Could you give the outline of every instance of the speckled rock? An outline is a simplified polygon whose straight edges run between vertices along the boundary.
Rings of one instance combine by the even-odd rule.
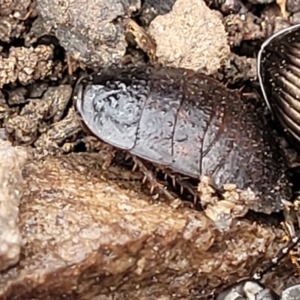
[[[72,92],[72,87],[69,85],[62,85],[58,86],[49,87],[42,97],[39,99],[27,99],[27,103],[21,110],[20,114],[10,117],[5,124],[6,133],[11,136],[9,137],[19,144],[31,144],[34,142],[43,134],[47,135],[48,130],[53,130],[57,132],[56,127],[56,123],[61,120],[65,113],[66,107],[70,100]],[[68,129],[65,120],[64,132],[60,133],[62,138],[66,138]],[[46,140],[43,140],[43,145],[46,150],[47,147]],[[71,120],[67,120],[71,123]]]
[[[23,184],[22,169],[27,157],[27,153],[22,147],[12,147],[9,142],[4,141],[0,139],[0,204],[0,271],[2,271],[17,263],[19,260],[21,250],[22,240],[21,233],[19,227],[19,205],[23,190]]]
[[[44,25],[47,30],[52,29],[54,34],[70,56],[79,61],[91,67],[108,66],[122,58],[126,51],[127,44],[125,37],[124,28],[121,21],[121,17],[130,17],[132,13],[140,9],[141,4],[139,0],[94,0],[90,1],[76,0],[39,0],[37,3],[37,9],[39,16],[43,18]]]
[[[14,38],[21,38],[26,29],[25,21],[30,18],[36,16],[35,5],[36,0],[2,0],[0,3],[0,40],[4,42],[10,42]]]
[[[189,209],[154,201],[140,193],[136,194],[130,187],[122,189],[115,183],[106,179],[112,175],[113,169],[102,170],[101,166],[103,162],[99,154],[72,154],[67,156],[49,157],[41,159],[34,158],[25,165],[24,174],[26,190],[20,206],[20,217],[23,240],[22,259],[17,266],[0,275],[0,299],[7,299],[83,299],[163,299],[189,299],[212,292],[219,285],[234,281],[249,274],[257,262],[272,256],[281,245],[282,231],[242,219],[233,221],[229,231],[219,232],[205,214]],[[136,182],[128,181],[132,186],[137,186]]]
[[[2,88],[4,84],[12,83],[18,80],[20,83],[25,85],[34,82],[34,80],[43,79],[50,76],[57,77],[61,71],[61,67],[60,63],[55,63],[52,61],[53,55],[53,46],[40,45],[35,48],[31,47],[30,48],[22,47],[11,47],[9,51],[8,57],[0,56],[0,88]]]
[[[166,66],[181,67],[202,72],[206,74],[214,74],[220,66],[227,60],[230,53],[230,49],[228,44],[225,30],[221,19],[215,11],[210,10],[202,0],[177,0],[174,5],[171,12],[161,16],[157,16],[151,23],[149,27],[149,34],[156,40],[157,46],[157,50],[156,54],[159,62]]]

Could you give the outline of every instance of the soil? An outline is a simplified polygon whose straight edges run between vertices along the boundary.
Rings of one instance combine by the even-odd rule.
[[[73,105],[73,93],[76,82],[82,75],[108,68],[113,65],[148,64],[184,67],[208,74],[216,78],[229,88],[238,89],[244,97],[262,106],[256,71],[256,56],[262,42],[273,33],[296,22],[299,15],[299,1],[287,1],[288,18],[282,15],[276,3],[262,0],[249,2],[237,0],[215,1],[102,0],[85,1],[77,0],[5,0],[0,2],[0,153],[3,161],[0,165],[0,227],[4,230],[0,235],[0,299],[209,299],[216,292],[243,277],[248,276],[274,255],[285,244],[283,240],[284,232],[280,224],[282,216],[246,214],[242,207],[235,207],[229,199],[235,193],[229,193],[226,199],[205,212],[180,199],[170,200],[162,195],[151,195],[140,170],[132,172],[124,153],[115,153],[86,130]],[[278,293],[284,288],[299,281],[296,268],[287,257],[274,271],[267,274],[263,282]],[[230,218],[220,222],[219,216]]]

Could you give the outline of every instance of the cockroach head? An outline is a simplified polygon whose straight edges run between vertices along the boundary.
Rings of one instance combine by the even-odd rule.
[[[77,109],[88,128],[98,137],[105,142],[121,149],[128,150],[134,147],[138,125],[146,95],[140,92],[140,87],[120,81],[106,81],[95,84],[85,83],[78,85],[76,103]]]

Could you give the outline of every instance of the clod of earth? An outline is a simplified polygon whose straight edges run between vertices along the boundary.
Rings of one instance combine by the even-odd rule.
[[[165,66],[178,67],[190,69],[207,74],[213,74],[228,60],[230,52],[230,48],[228,44],[225,30],[221,20],[217,13],[209,9],[202,0],[190,0],[187,6],[186,0],[177,0],[173,6],[172,11],[164,15],[156,17],[151,23],[149,27],[149,33],[155,40],[157,44],[157,50],[156,54],[159,62]]]
[[[124,56],[127,46],[124,27],[121,20],[122,17],[130,17],[132,13],[138,11],[141,5],[140,0],[94,0],[86,2],[83,10],[83,2],[78,0],[74,1],[66,0],[39,0],[37,3],[37,11],[44,24],[45,30],[52,29],[48,34],[54,33],[60,43],[70,56],[90,67],[107,66],[117,62]]]

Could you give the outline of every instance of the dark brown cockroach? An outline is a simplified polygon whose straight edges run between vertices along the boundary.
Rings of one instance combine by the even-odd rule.
[[[293,145],[300,149],[300,24],[298,24],[279,31],[266,40],[262,45],[258,55],[257,67],[260,84],[264,98],[275,119],[278,120]]]
[[[251,189],[255,194],[256,200],[251,209],[261,212],[269,213],[283,209],[281,199],[289,199],[292,192],[285,175],[286,167],[272,133],[261,115],[248,102],[243,102],[237,93],[226,88],[210,77],[190,71],[182,69],[143,67],[135,68],[115,69],[81,80],[77,86],[76,107],[83,121],[90,131],[106,143],[140,158],[189,177],[199,179],[203,175],[211,177],[213,186],[221,189],[224,183],[233,183],[241,190]]]

